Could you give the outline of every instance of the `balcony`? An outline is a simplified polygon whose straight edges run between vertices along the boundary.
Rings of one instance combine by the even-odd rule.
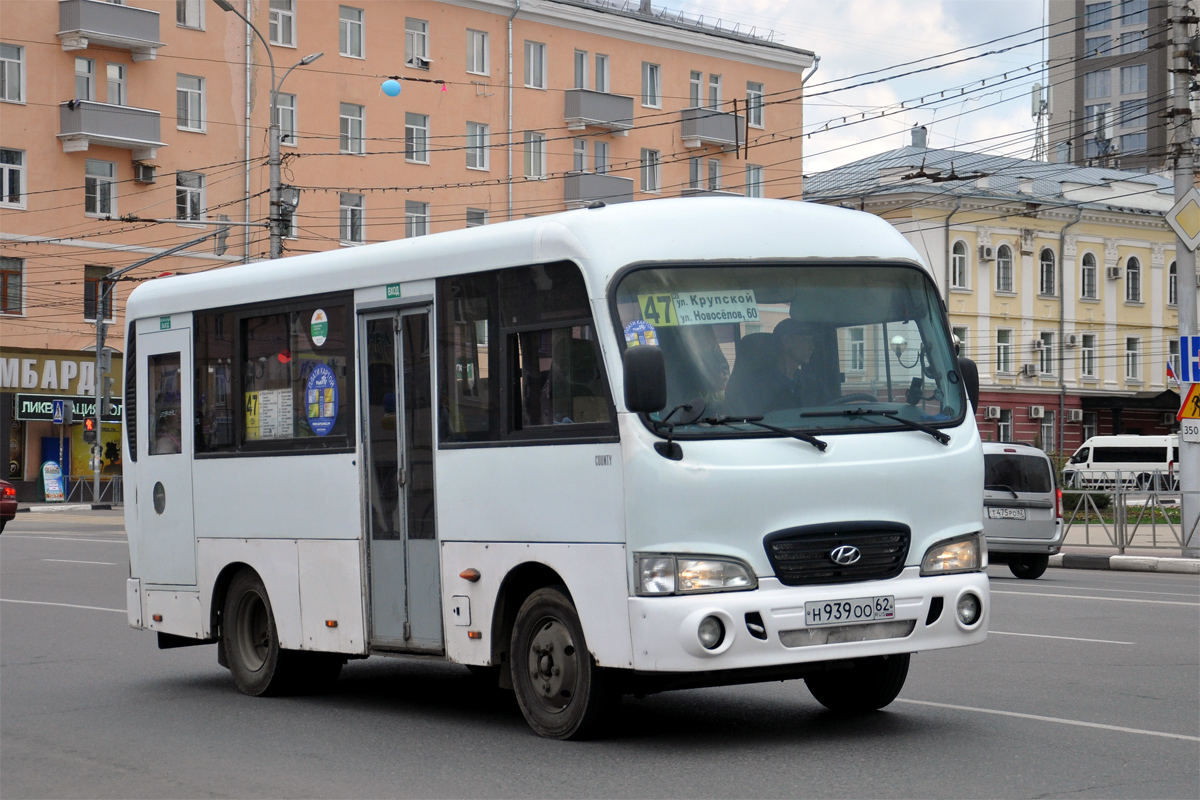
[[[681,136],[684,148],[697,148],[713,145],[732,148],[744,144],[746,131],[744,116],[705,108],[688,108],[681,111]]]
[[[165,146],[160,140],[160,112],[153,110],[87,101],[74,100],[60,104],[60,138],[64,153],[87,151],[91,144],[131,149],[133,160],[149,160],[155,158],[157,148]]]
[[[601,201],[607,204],[632,201],[634,179],[605,174],[591,173],[571,173],[564,177],[564,200],[568,207],[586,206],[596,201]]]
[[[165,45],[159,40],[159,12],[97,0],[59,0],[60,29],[57,35],[64,51],[82,50],[97,44],[129,51],[134,62],[155,60],[157,49]]]
[[[569,131],[582,131],[589,127],[606,129],[622,135],[628,135],[628,130],[633,127],[634,101],[632,97],[580,89],[570,89],[565,92],[565,106],[564,117]]]

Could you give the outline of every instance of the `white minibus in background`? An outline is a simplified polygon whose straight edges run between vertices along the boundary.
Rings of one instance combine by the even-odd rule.
[[[1115,487],[1119,474],[1122,487],[1148,491],[1177,491],[1179,484],[1177,465],[1179,461],[1179,444],[1177,434],[1165,435],[1115,435],[1091,437],[1080,446],[1063,467],[1063,483],[1069,488],[1092,489],[1109,489]]]
[[[975,365],[955,358],[943,305],[929,271],[903,236],[875,216],[800,202],[725,198],[686,198],[617,205],[151,281],[134,290],[128,302],[125,472],[131,572],[127,608],[132,627],[156,631],[160,648],[212,643],[241,691],[258,696],[330,685],[348,658],[414,654],[462,664],[514,691],[526,720],[543,737],[570,738],[593,734],[623,693],[801,678],[819,702],[834,710],[868,711],[890,704],[904,684],[911,653],[984,642],[990,606],[982,523],[983,455],[967,390]]]

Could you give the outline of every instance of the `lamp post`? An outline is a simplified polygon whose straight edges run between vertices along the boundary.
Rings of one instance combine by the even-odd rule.
[[[228,0],[212,0],[215,4],[225,12],[231,12],[244,21],[262,43],[269,59],[271,71],[270,114],[269,135],[269,155],[268,159],[270,187],[269,197],[270,247],[270,259],[279,258],[282,254],[282,242],[283,236],[281,206],[280,128],[278,118],[278,96],[284,80],[296,67],[308,65],[323,56],[323,51],[308,55],[292,66],[284,73],[283,78],[277,81],[273,56],[269,43],[253,23],[233,6]]]

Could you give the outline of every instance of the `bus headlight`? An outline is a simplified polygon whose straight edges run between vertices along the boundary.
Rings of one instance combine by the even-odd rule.
[[[757,588],[757,579],[749,565],[736,559],[706,556],[648,554],[636,556],[638,584],[637,595],[665,595],[747,590]]]
[[[977,571],[986,567],[986,551],[981,534],[975,533],[967,536],[939,542],[928,549],[921,563],[920,572],[921,576],[938,575]]]

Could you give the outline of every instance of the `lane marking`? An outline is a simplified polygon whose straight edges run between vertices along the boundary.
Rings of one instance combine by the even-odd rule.
[[[1004,591],[992,589],[989,594],[1019,595],[1027,596],[1054,597],[1072,599],[1081,599],[1148,604],[1157,604],[1181,606],[1200,607],[1200,603],[1194,603],[1178,601],[1168,601],[1134,598],[1121,598],[1086,596],[1051,593],[1020,591]]]
[[[82,561],[81,560],[51,559],[45,559],[39,559],[44,562],[69,563],[78,564],[101,565],[119,565],[115,562]]]
[[[37,601],[20,600],[4,598],[0,598],[0,602],[8,603],[27,604],[41,605],[91,610],[105,611],[126,614],[127,609],[118,609],[71,604]]]
[[[1106,586],[1098,586],[1096,587],[1077,587],[1083,590],[1112,592],[1146,594],[1166,596],[1182,596],[1195,598],[1200,597],[1196,592],[1163,592],[1143,590],[1123,590],[1110,588]]]
[[[103,539],[87,538],[70,535],[48,536],[10,534],[0,538],[1,539],[13,539],[17,538],[28,539],[36,539],[60,541],[75,541],[126,544],[128,539]]]
[[[1123,645],[1132,645],[1137,644],[1133,642],[1072,637],[1066,636],[1045,635],[1026,633],[1009,632],[993,630],[988,630],[989,634],[1007,635],[1025,637],[1040,638],[1095,643],[1103,643]]]
[[[1120,732],[1176,739],[1187,741],[1200,742],[1200,737],[1188,735],[1162,732],[1097,723],[1031,714],[925,701],[897,698],[894,702],[957,710],[1012,717]]]

